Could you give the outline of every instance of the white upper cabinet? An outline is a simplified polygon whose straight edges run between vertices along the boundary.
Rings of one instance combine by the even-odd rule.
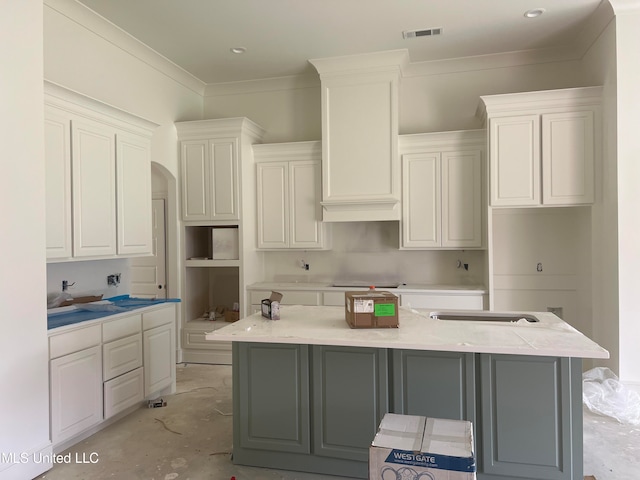
[[[400,149],[402,153],[402,170],[403,186],[401,236],[401,249],[461,248],[482,248],[483,220],[483,156],[485,148],[485,131],[472,131],[448,132],[429,134],[407,135],[400,137]]]
[[[71,184],[71,150],[70,117],[46,105],[45,112],[45,133],[46,191],[46,240],[47,258],[68,258],[72,256],[72,240],[71,231],[72,227]]]
[[[214,221],[236,221],[240,219],[239,210],[240,181],[238,172],[242,146],[259,141],[264,133],[261,127],[246,118],[229,118],[197,121],[179,122],[175,124],[181,144],[181,176],[182,220],[191,222]]]
[[[151,178],[150,137],[156,125],[54,85],[47,83],[45,87],[45,138],[47,217],[47,260],[54,261],[93,258],[110,258],[116,256],[146,255],[152,253],[151,224]]]
[[[72,121],[72,136],[73,154],[72,158],[73,196],[73,252],[75,257],[116,255],[116,207],[115,136],[112,130],[100,123],[87,120]]]
[[[322,208],[324,221],[371,221],[400,219],[400,196],[401,184],[398,151],[398,95],[401,67],[408,57],[406,49],[372,54],[310,60],[320,74],[321,82],[322,126]]]
[[[490,206],[578,205],[593,203],[595,162],[600,149],[600,120],[601,86],[558,90],[489,96],[482,97],[478,112],[488,124],[490,185]]]
[[[237,142],[235,138],[227,139],[195,140],[182,142],[183,220],[188,221],[211,220],[238,220],[238,171]]]
[[[327,226],[321,220],[320,200],[321,196],[321,149],[320,142],[295,142],[297,143],[253,145],[254,157],[257,163],[257,209],[258,249],[320,249],[328,247]]]
[[[121,255],[152,253],[152,206],[150,140],[119,132],[116,136],[117,222],[117,253]]]

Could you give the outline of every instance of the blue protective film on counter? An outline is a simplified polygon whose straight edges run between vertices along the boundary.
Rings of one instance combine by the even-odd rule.
[[[58,313],[51,313],[47,315],[48,330],[64,326],[102,318],[116,314],[135,310],[141,308],[166,303],[182,301],[176,298],[164,299],[150,299],[130,297],[128,294],[104,299],[113,303],[109,304],[77,304],[76,309],[71,311]]]

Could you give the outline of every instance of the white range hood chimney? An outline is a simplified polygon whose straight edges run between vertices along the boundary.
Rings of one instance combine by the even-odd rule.
[[[321,83],[322,118],[322,201],[323,221],[336,222],[401,220],[401,176],[398,154],[398,93],[402,67],[409,61],[407,49],[365,54],[310,60],[320,75]]]

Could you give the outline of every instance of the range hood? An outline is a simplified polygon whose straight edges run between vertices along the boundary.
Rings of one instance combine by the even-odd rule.
[[[398,155],[398,91],[402,68],[408,61],[407,49],[366,54],[310,60],[320,75],[321,83],[322,123],[322,201],[323,221],[338,222],[400,220],[401,216],[400,200],[401,196],[400,165]]]

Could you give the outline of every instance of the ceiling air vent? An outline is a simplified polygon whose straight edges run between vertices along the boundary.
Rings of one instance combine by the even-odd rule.
[[[434,36],[442,34],[442,27],[436,27],[438,28],[420,29],[422,30],[404,31],[403,34],[403,38],[405,39],[421,37],[430,36]]]

